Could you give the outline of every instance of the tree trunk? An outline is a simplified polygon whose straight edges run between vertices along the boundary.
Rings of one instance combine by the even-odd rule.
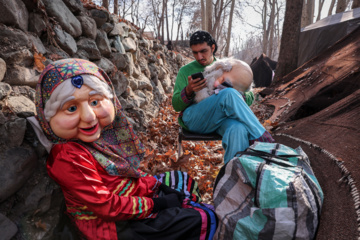
[[[315,4],[314,0],[304,0],[302,12],[302,17],[301,28],[305,27],[313,23],[314,12]]]
[[[278,82],[284,76],[297,68],[299,39],[301,22],[301,16],[302,12],[303,0],[286,0],[286,8],[281,41],[281,46],[278,61],[277,67],[275,73],[274,82]]]
[[[204,1],[206,0],[201,0],[201,28],[204,30],[206,30],[207,23],[206,22],[207,18],[206,17],[206,12],[205,3]]]
[[[226,44],[225,52],[225,56],[228,57],[229,55],[230,44],[231,34],[232,27],[233,15],[235,4],[235,0],[231,0],[231,4],[229,20],[227,35]]]
[[[171,41],[170,36],[169,27],[168,12],[168,0],[165,0],[165,4],[166,10],[165,9],[166,15],[166,19],[165,17],[166,21],[166,25],[167,37],[168,42],[170,39]]]
[[[275,4],[276,0],[269,0],[269,5],[271,9],[270,10],[270,17],[269,19],[267,32],[268,42],[267,52],[264,53],[269,56],[271,59],[272,54],[273,46],[274,30],[273,32],[274,27],[275,17]]]
[[[321,18],[321,13],[323,6],[325,0],[319,0],[318,3],[319,7],[318,8],[318,12],[316,21],[319,21]]]
[[[262,14],[263,34],[262,49],[262,53],[267,52],[268,40],[267,22],[267,0],[264,0],[264,2]]]
[[[118,0],[114,0],[114,9],[113,13],[116,15],[118,15]]]
[[[165,4],[166,0],[163,0],[162,3],[162,7],[161,22],[161,38],[160,40],[161,44],[164,44],[164,33],[165,17],[165,7],[166,9]]]
[[[315,4],[315,0],[307,0],[307,7],[306,9],[308,18],[307,25],[309,25],[313,23],[314,17]]]
[[[212,23],[213,9],[212,4],[212,0],[206,0],[206,11],[205,15],[206,21],[206,31],[210,32],[211,35]]]
[[[336,9],[336,13],[344,12],[346,8],[346,0],[338,0],[337,2]]]
[[[274,35],[275,21],[275,14],[276,4],[276,0],[272,0],[274,1],[270,1],[271,11],[271,13],[269,23],[269,37],[268,52],[267,54],[269,58],[272,58],[273,54]]]
[[[351,8],[352,9],[360,7],[360,0],[353,0],[353,2]]]
[[[103,0],[102,2],[102,6],[108,10],[109,8],[109,0]]]
[[[335,5],[335,0],[332,0],[329,8],[328,15],[328,16],[332,15],[333,9]]]

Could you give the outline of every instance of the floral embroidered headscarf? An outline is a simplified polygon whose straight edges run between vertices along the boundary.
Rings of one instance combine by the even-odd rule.
[[[70,141],[74,141],[84,146],[107,172],[112,175],[116,175],[128,177],[140,177],[141,173],[137,170],[145,151],[143,146],[134,132],[123,111],[120,103],[116,95],[111,81],[107,75],[103,70],[93,63],[82,59],[63,59],[50,64],[43,70],[36,87],[36,96],[35,100],[37,115],[36,117],[44,133],[48,140],[55,144]],[[50,124],[46,121],[44,113],[44,108],[52,93],[57,86],[64,81],[83,74],[96,76],[102,81],[106,82],[111,88],[114,96],[113,101],[115,109],[115,118],[113,122],[102,130],[100,138],[94,142],[88,143],[76,140],[65,140],[55,135],[51,129]]]

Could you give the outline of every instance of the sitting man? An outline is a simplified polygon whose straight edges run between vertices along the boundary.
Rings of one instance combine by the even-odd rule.
[[[255,141],[270,142],[274,141],[269,132],[267,132],[249,107],[254,100],[254,96],[252,92],[245,92],[243,95],[238,91],[233,88],[228,88],[224,89],[217,94],[214,94],[197,103],[194,101],[195,93],[205,88],[207,79],[192,79],[191,75],[198,72],[203,72],[206,67],[212,64],[216,61],[215,54],[217,49],[217,45],[215,41],[209,33],[205,31],[197,31],[190,37],[190,44],[195,60],[184,66],[179,70],[175,84],[172,102],[175,111],[181,111],[179,118],[179,124],[190,131],[203,134],[216,132],[222,136],[222,144],[225,150],[224,162],[226,163],[233,158],[236,152],[245,150],[251,144]]]

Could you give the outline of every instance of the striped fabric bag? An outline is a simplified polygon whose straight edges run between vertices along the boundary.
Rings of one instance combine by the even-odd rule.
[[[171,188],[180,192],[184,193],[185,199],[182,204],[182,208],[187,208],[191,209],[196,210],[201,218],[202,224],[200,234],[197,239],[204,240],[212,240],[216,230],[217,226],[217,221],[213,206],[208,204],[203,203],[199,193],[198,183],[185,172],[179,171],[169,171],[155,176],[159,181]],[[172,235],[167,239],[175,239]],[[177,215],[182,214],[177,210],[173,211],[177,211]],[[188,224],[194,224],[191,221],[190,219]]]
[[[318,225],[323,199],[323,192],[313,172],[308,158],[301,148],[294,149],[277,143],[268,143],[256,142],[244,152],[240,152],[219,171],[214,188],[214,204],[216,214],[219,220],[214,239],[288,239],[314,239]]]

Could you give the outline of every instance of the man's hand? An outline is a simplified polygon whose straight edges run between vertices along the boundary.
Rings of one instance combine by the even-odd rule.
[[[185,89],[186,91],[187,96],[191,96],[194,92],[200,91],[202,89],[206,87],[206,78],[205,78],[201,80],[200,78],[194,79],[193,80],[191,76],[188,76],[188,81],[189,83]]]

